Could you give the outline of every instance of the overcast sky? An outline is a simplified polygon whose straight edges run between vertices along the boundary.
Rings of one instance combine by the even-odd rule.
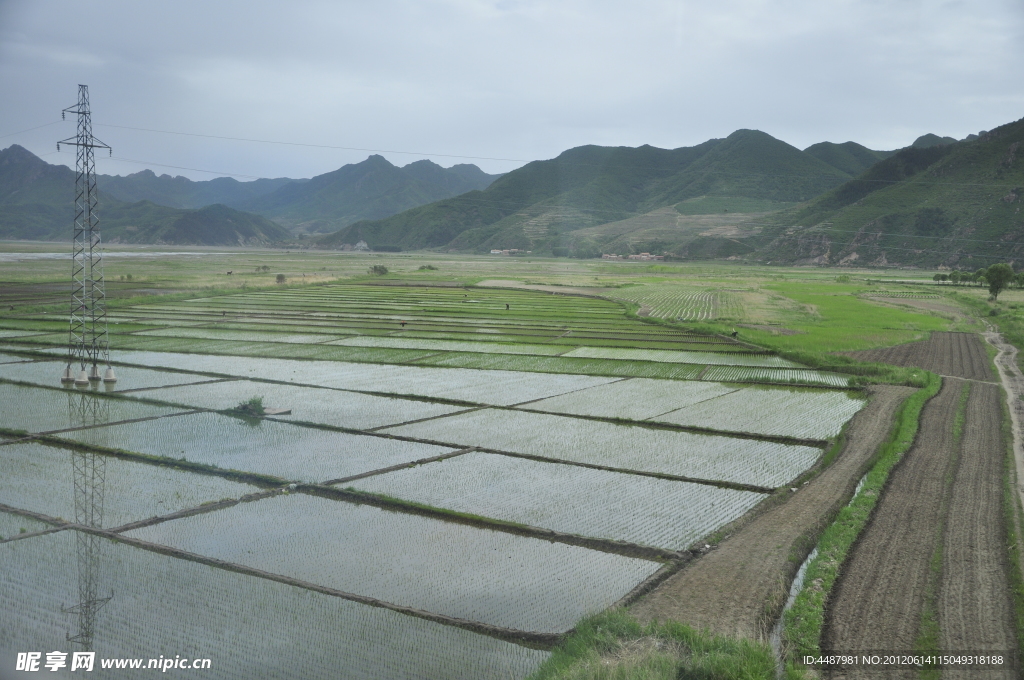
[[[72,120],[13,136],[21,130],[59,121],[61,108],[75,104],[79,82],[90,85],[95,135],[113,147],[115,160],[97,158],[100,172],[123,175],[145,168],[204,180],[217,176],[203,170],[245,177],[310,177],[365,158],[374,149],[399,166],[426,157],[445,166],[468,161],[490,172],[504,172],[582,144],[676,147],[693,145],[741,128],[757,128],[802,149],[819,141],[855,141],[875,149],[901,148],[926,131],[958,138],[1024,117],[1024,3],[1020,0],[889,0],[547,1],[513,0],[207,1],[0,0],[0,149],[17,142],[52,163],[74,164],[71,153],[54,154],[56,141],[75,134]],[[352,150],[237,141],[128,130],[123,127],[362,149]]]

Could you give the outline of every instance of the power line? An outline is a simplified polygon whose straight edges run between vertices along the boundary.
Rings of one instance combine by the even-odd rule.
[[[517,162],[527,163],[531,160],[506,158],[472,156],[453,154],[418,152],[395,150],[389,150],[295,142],[224,136],[151,129],[106,124],[102,125],[97,124],[97,126],[155,133],[225,140],[250,142],[281,145],[339,150],[346,150],[376,153],[388,153],[409,155],[482,160]]]
[[[63,121],[54,121],[49,123],[17,132],[0,135],[0,139],[21,134],[46,127],[54,125]]]

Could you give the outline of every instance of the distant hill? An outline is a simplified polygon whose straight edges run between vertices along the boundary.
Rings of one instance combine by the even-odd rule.
[[[396,167],[379,155],[373,155],[360,163],[346,165],[337,170],[313,178],[305,182],[287,184],[268,194],[237,204],[240,208],[266,216],[288,227],[295,233],[329,232],[361,220],[385,218],[408,209],[489,186],[497,176],[484,173],[476,165],[462,164],[446,169],[428,160],[417,161],[403,167]]]
[[[241,204],[268,194],[290,183],[301,183],[309,180],[295,180],[287,178],[263,179],[241,182],[229,177],[220,177],[206,181],[194,181],[181,176],[172,177],[166,174],[158,176],[149,169],[125,176],[98,175],[97,186],[107,194],[119,200],[130,203],[145,200],[160,205],[179,208],[199,208],[210,205],[221,204],[237,207]]]
[[[852,176],[857,176],[879,161],[891,156],[896,151],[875,151],[854,142],[849,141],[841,144],[837,144],[830,142],[822,142],[806,148],[804,152]]]
[[[1013,261],[1018,267],[1024,264],[1024,119],[984,133],[969,141],[933,144],[931,139],[901,150],[870,168],[867,172],[802,206],[779,213],[755,240],[759,247],[755,259],[826,265],[843,264],[945,266],[973,271],[996,261]]]
[[[951,137],[940,137],[934,134],[928,133],[917,138],[911,146],[914,148],[928,148],[936,146],[943,146],[956,143],[958,140]]]
[[[272,243],[290,237],[286,230],[261,216],[248,214],[220,205],[191,210],[160,206],[148,201],[128,203],[115,199],[101,190],[99,212],[104,242],[161,243],[184,245],[256,245]],[[47,240],[70,240],[74,215],[73,208],[75,173],[65,166],[49,164],[17,144],[0,151],[0,238]]]
[[[602,246],[621,238],[621,234],[603,234],[593,229],[686,202],[678,212],[692,213],[698,199],[714,198],[714,211],[749,210],[755,203],[761,211],[780,208],[813,197],[850,179],[850,174],[757,130],[738,130],[725,139],[713,139],[696,146],[673,149],[587,146],[571,149],[550,160],[532,162],[500,178],[485,189],[416,208],[385,219],[358,222],[316,241],[322,247],[335,247],[365,239],[369,244],[417,248],[439,248],[478,251],[493,248],[519,248],[543,251],[566,246],[576,255],[599,253]]]

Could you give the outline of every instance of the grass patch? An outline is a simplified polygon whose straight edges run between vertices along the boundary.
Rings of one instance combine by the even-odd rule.
[[[1013,615],[1016,633],[1017,645],[1016,654],[1018,659],[1024,659],[1024,557],[1022,557],[1022,541],[1024,541],[1024,513],[1018,492],[1015,456],[1013,442],[1012,422],[1008,408],[1005,390],[1000,385],[1000,389],[1004,396],[1002,400],[1002,435],[1006,449],[1003,474],[1003,500],[1008,566],[1008,577],[1013,605]]]
[[[822,534],[817,546],[818,555],[808,566],[804,587],[785,616],[784,637],[792,664],[794,660],[804,655],[819,655],[826,602],[848,552],[866,524],[892,469],[913,443],[918,430],[920,413],[925,403],[937,393],[941,386],[941,379],[933,373],[925,373],[926,385],[905,400],[897,411],[892,431],[880,450],[860,492],[850,503],[840,511],[835,520]]]
[[[642,624],[621,609],[612,609],[581,621],[553,652],[551,657],[531,676],[529,680],[620,680],[633,679],[658,680],[730,678],[771,680],[775,673],[775,662],[771,651],[766,644],[715,636],[675,622]]]

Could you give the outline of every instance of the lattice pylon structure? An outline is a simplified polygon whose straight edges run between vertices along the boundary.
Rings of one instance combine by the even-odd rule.
[[[70,324],[67,366],[60,380],[65,383],[73,383],[77,386],[97,386],[101,379],[109,383],[116,382],[116,377],[110,364],[99,218],[97,213],[98,195],[96,180],[94,150],[111,148],[93,136],[88,86],[79,84],[79,99],[75,106],[64,109],[62,117],[69,113],[77,114],[77,135],[57,143],[58,152],[62,143],[77,147],[75,194],[75,211],[72,256]],[[107,366],[102,378],[98,366],[102,363]]]
[[[78,574],[78,604],[61,610],[77,617],[77,634],[67,634],[67,641],[78,643],[86,651],[92,651],[96,614],[114,596],[98,597],[101,555],[104,539],[93,533],[75,530],[76,559]],[[76,450],[71,453],[73,472],[75,521],[79,526],[99,529],[103,527],[105,484],[105,456],[86,450]],[[92,395],[72,392],[68,394],[69,421],[73,427],[95,427],[109,422],[109,401]],[[104,434],[104,427],[85,431]],[[87,443],[102,444],[91,437],[86,437]]]

